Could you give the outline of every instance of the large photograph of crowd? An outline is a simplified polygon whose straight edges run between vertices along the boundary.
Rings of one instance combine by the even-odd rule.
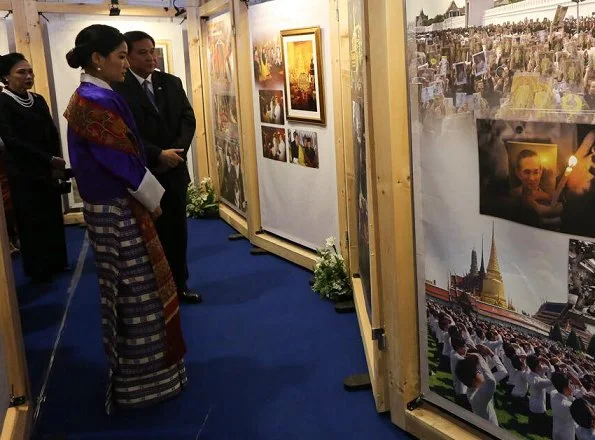
[[[595,119],[595,43],[592,33],[594,18],[581,18],[579,22],[572,18],[555,23],[547,19],[497,25],[450,29],[432,32],[418,32],[416,40],[409,47],[409,77],[418,95],[420,116],[423,122],[431,127],[446,117],[471,112],[485,118],[497,118],[568,122],[592,123]]]

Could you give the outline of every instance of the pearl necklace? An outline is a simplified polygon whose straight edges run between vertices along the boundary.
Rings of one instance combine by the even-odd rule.
[[[24,99],[15,94],[6,88],[4,88],[1,92],[6,94],[15,100],[18,104],[22,106],[22,107],[29,108],[33,106],[34,100],[33,95],[29,92],[27,92],[27,99]]]

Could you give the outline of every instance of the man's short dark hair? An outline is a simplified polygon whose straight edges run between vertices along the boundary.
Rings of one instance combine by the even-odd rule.
[[[538,367],[540,362],[539,361],[538,357],[534,355],[529,355],[526,359],[527,366],[533,371],[535,371]]]
[[[141,41],[146,39],[150,40],[155,47],[155,40],[150,35],[145,32],[141,31],[131,31],[124,33],[128,46],[128,50],[129,54],[133,49],[133,46],[135,42]]]
[[[516,355],[511,358],[511,363],[514,369],[518,371],[520,371],[522,367],[522,365],[521,358],[518,356]]]
[[[462,383],[468,387],[472,387],[475,379],[477,375],[479,364],[479,360],[474,354],[473,356],[469,356],[462,360],[458,361],[455,368],[455,375]]]
[[[552,384],[557,391],[562,394],[563,394],[564,390],[569,386],[569,378],[567,374],[559,372],[553,372],[551,375],[551,380]]]
[[[453,350],[457,350],[460,348],[464,348],[466,344],[465,340],[460,336],[456,335],[451,338],[451,343]]]

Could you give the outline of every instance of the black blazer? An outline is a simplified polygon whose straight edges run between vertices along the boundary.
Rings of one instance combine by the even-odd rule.
[[[190,180],[187,167],[184,163],[173,169],[160,173],[156,169],[160,163],[158,159],[160,152],[165,149],[176,148],[184,149],[186,155],[190,147],[195,132],[196,124],[194,113],[183,88],[181,80],[177,77],[160,71],[155,71],[151,76],[156,101],[159,111],[154,108],[141,85],[134,75],[129,71],[126,75],[124,82],[112,84],[113,89],[122,95],[130,107],[141,136],[147,156],[149,168],[156,172],[156,177],[163,183],[176,186],[182,185],[187,186]]]
[[[28,108],[22,107],[6,94],[0,92],[0,137],[4,140],[6,151],[6,163],[7,175],[11,177],[24,177],[29,179],[51,181],[51,174],[52,168],[50,163],[52,156],[62,157],[59,134],[53,121],[47,103],[41,95],[34,94],[34,104]]]

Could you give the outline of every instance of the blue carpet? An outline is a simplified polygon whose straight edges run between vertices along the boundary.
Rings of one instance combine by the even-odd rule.
[[[35,439],[187,439],[240,440],[297,439],[396,439],[409,437],[390,423],[389,416],[376,414],[371,391],[349,393],[343,390],[342,381],[346,375],[365,371],[366,367],[356,316],[335,314],[332,304],[320,300],[308,287],[309,272],[271,255],[251,256],[248,241],[229,242],[226,237],[235,231],[219,220],[191,220],[189,226],[189,246],[190,286],[203,294],[203,305],[182,305],[182,323],[188,350],[186,360],[190,386],[178,398],[141,410],[121,410],[108,418],[103,411],[106,376],[106,363],[102,345],[99,312],[99,293],[92,252],[87,255],[83,273],[73,298],[47,390],[47,397],[34,433]],[[45,294],[19,292],[22,304],[25,338],[32,382],[39,384],[60,321],[70,279],[58,279]],[[70,258],[73,264],[83,239],[82,230],[68,230]]]
[[[54,278],[52,282],[47,284],[36,284],[31,282],[24,276],[21,260],[18,254],[12,258],[17,294],[20,310],[32,395],[36,398],[39,394],[53,347],[63,315],[67,299],[67,293],[73,273],[64,273]],[[85,231],[78,227],[67,227],[66,232],[68,247],[68,260],[70,265],[74,267],[82,246]]]

